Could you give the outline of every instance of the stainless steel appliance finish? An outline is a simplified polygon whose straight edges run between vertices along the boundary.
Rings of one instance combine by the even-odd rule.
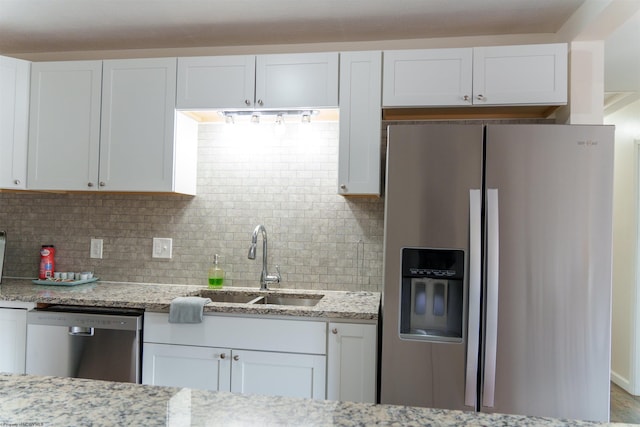
[[[27,315],[27,351],[26,374],[57,376],[140,383],[141,375],[141,344],[142,312],[138,310],[116,309],[106,309],[91,307],[54,306],[44,309],[30,310]]]
[[[389,126],[385,220],[385,259],[381,369],[381,403],[607,421],[609,416],[609,394],[613,157],[613,127],[605,126],[428,124]],[[407,247],[458,249],[465,253],[463,342],[448,342],[400,336],[400,315],[401,251]]]
[[[6,248],[6,235],[5,231],[0,231],[0,283],[2,282],[3,270],[4,261]]]

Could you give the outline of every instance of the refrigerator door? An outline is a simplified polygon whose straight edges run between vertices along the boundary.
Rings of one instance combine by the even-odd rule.
[[[484,382],[482,411],[605,421],[609,419],[609,399],[612,220],[613,153],[613,126],[518,125],[488,125],[486,132],[487,240],[486,281]],[[490,223],[499,219],[499,225],[493,228]],[[491,276],[497,279],[491,290]],[[492,221],[491,210],[498,210]]]
[[[475,410],[475,405],[465,407],[465,363],[467,340],[468,262],[470,190],[481,188],[482,168],[482,142],[483,128],[479,125],[402,125],[390,126],[388,131],[387,178],[385,212],[385,251],[384,288],[382,310],[381,403],[441,408]],[[407,247],[463,250],[465,255],[465,272],[463,286],[463,329],[461,342],[433,342],[422,340],[400,339],[400,320],[401,251]]]

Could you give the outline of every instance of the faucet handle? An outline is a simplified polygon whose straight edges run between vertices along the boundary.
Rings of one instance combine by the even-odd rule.
[[[276,274],[266,276],[266,281],[270,284],[279,284],[281,280],[281,275],[279,265],[275,265],[276,270]]]

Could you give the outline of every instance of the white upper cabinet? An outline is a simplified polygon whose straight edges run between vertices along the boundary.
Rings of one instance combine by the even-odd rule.
[[[473,52],[471,48],[453,49],[405,50],[384,52],[384,60],[383,105],[390,107],[429,106],[452,105],[471,105]]]
[[[381,101],[382,55],[380,51],[342,53],[340,57],[340,105],[338,191],[340,195],[380,195],[381,177],[381,124],[382,116]]]
[[[534,104],[557,105],[567,104],[567,89],[568,73],[567,58],[567,44],[543,44],[541,45],[504,46],[474,48],[473,57],[474,64],[473,82],[474,104],[485,105],[514,105],[519,104],[530,105]]]
[[[29,97],[30,75],[30,62],[22,60],[0,56],[0,188],[17,189],[25,189],[27,181],[27,156],[28,134]]]
[[[129,60],[104,60],[103,69],[102,123],[101,123],[99,186],[109,191],[171,192],[176,190],[174,186],[174,149],[176,74],[176,58],[153,58]]]
[[[338,67],[339,57],[337,53],[312,53],[303,54],[260,55],[256,59],[256,83],[255,100],[258,108],[325,108],[338,106]]]
[[[181,109],[247,108],[252,108],[254,104],[255,86],[255,56],[251,55],[237,56],[196,57],[188,57],[178,58],[178,80],[176,108]]]
[[[124,60],[51,62],[33,63],[31,79],[31,112],[28,155],[28,188],[33,190],[171,192],[196,194],[197,133],[196,125],[175,112],[176,82],[176,58],[153,58]]]
[[[538,45],[504,46],[451,49],[384,51],[383,106],[388,107],[472,106],[529,105],[561,105],[567,103],[567,44],[542,44]]]
[[[241,108],[258,109],[262,108],[283,109],[338,107],[338,53],[313,53],[311,54],[287,54],[248,56],[189,57],[178,59],[177,109],[236,109]]]
[[[89,190],[98,184],[98,166],[100,127],[100,107],[102,76],[102,61],[69,61],[65,62],[32,62],[31,79],[30,115],[28,157],[28,188],[38,190]]]

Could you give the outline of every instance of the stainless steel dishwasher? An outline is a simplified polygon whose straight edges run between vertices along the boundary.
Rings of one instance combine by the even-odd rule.
[[[49,307],[31,310],[27,314],[27,345],[26,374],[83,378],[124,382],[140,383],[141,376],[142,310],[137,310],[53,305]]]

